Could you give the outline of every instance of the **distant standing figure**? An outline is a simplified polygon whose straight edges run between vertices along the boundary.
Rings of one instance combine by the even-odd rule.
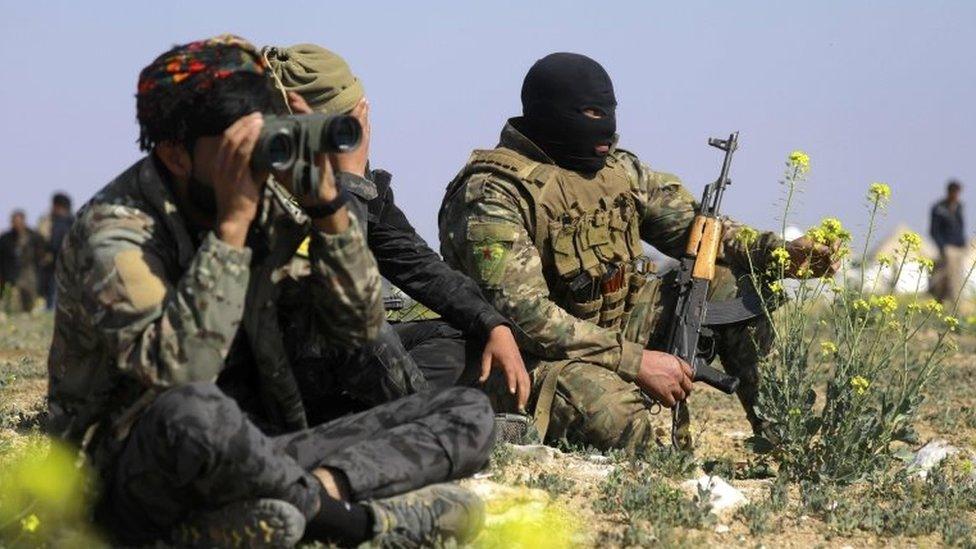
[[[11,312],[18,309],[27,312],[32,310],[37,298],[38,281],[37,276],[38,265],[44,253],[44,243],[41,237],[27,226],[25,212],[16,209],[11,216],[11,229],[0,236],[0,286],[5,294],[10,291],[11,295],[9,299],[5,297],[3,301]]]
[[[54,276],[54,271],[59,251],[63,240],[74,221],[71,198],[66,194],[61,192],[53,194],[52,199],[50,213],[41,217],[38,223],[38,232],[43,238],[45,242],[46,252],[41,264],[40,273],[40,290],[45,298],[47,310],[53,310],[55,302],[56,286]]]
[[[947,194],[945,198],[934,204],[931,211],[930,234],[940,250],[940,256],[935,268],[929,291],[941,302],[955,301],[962,288],[962,263],[965,256],[966,246],[963,206],[959,199],[962,187],[958,181],[950,180],[947,186]]]

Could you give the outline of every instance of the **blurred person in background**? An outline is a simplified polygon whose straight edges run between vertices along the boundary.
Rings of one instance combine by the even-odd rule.
[[[64,238],[74,221],[71,198],[66,193],[58,192],[52,196],[50,212],[39,219],[37,231],[45,241],[46,251],[39,270],[40,286],[39,290],[43,296],[48,310],[53,310],[55,302],[56,286],[54,278],[54,271],[59,251]]]
[[[0,236],[0,292],[3,296],[4,308],[11,312],[17,311],[30,312],[33,308],[38,296],[38,266],[44,254],[44,242],[40,235],[27,226],[25,213],[21,210],[15,210],[11,215],[11,228]]]
[[[935,298],[944,303],[956,301],[962,289],[962,264],[966,254],[966,244],[963,205],[960,200],[962,186],[957,180],[950,180],[947,186],[947,192],[944,198],[933,205],[930,218],[930,234],[939,249],[939,257],[931,280],[930,291]]]

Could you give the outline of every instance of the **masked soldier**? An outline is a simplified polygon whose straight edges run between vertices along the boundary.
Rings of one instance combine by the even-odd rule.
[[[370,168],[368,160],[370,132],[369,107],[362,84],[339,55],[315,44],[302,44],[286,48],[270,47],[263,49],[275,83],[283,93],[299,93],[314,111],[329,114],[350,114],[359,119],[364,129],[363,143],[353,152],[336,155],[339,185],[351,193],[350,207],[364,223],[367,242],[382,275],[409,296],[421,302],[441,316],[443,320],[428,320],[384,325],[376,342],[354,351],[322,354],[304,341],[294,342],[306,358],[296,365],[308,408],[315,409],[337,402],[329,397],[331,373],[321,365],[343,364],[344,388],[361,402],[373,404],[408,394],[427,386],[437,389],[486,380],[492,370],[498,371],[517,407],[523,407],[528,399],[529,378],[508,322],[488,303],[475,281],[446,264],[421,238],[395,202],[390,172]]]
[[[534,385],[530,402],[540,433],[549,444],[564,438],[573,443],[641,451],[656,441],[654,422],[640,389],[667,407],[685,398],[691,390],[691,369],[676,357],[659,351],[665,344],[668,308],[675,302],[667,278],[648,276],[656,270],[643,256],[642,240],[674,258],[682,255],[698,205],[676,176],[652,169],[631,153],[616,147],[615,95],[609,75],[596,61],[575,53],[555,53],[536,62],[526,75],[521,93],[523,116],[507,121],[495,150],[476,150],[448,188],[439,216],[441,251],[446,261],[476,279],[497,309],[514,321],[522,350],[533,357],[528,361]],[[716,331],[713,341],[726,370],[741,379],[740,399],[754,428],[760,423],[754,412],[758,352],[770,344],[769,327],[762,319]],[[750,249],[735,237],[741,226],[726,219],[719,259],[725,266],[748,272],[749,256],[761,270],[771,250],[784,244],[772,233],[762,233]],[[737,292],[734,278],[727,268],[714,287],[713,299],[733,297]],[[804,240],[787,245],[796,256],[827,253]]]
[[[414,547],[441,538],[467,539],[478,527],[482,511],[477,497],[454,485],[428,485],[468,475],[486,464],[494,427],[487,399],[473,389],[452,389],[434,395],[421,394],[309,429],[279,324],[295,317],[312,319],[304,337],[324,346],[357,347],[375,338],[382,320],[380,277],[355,217],[349,213],[324,156],[315,160],[324,167],[317,193],[294,200],[287,189],[288,174],[256,173],[250,158],[273,98],[262,58],[249,42],[227,35],[179,46],[163,54],[141,72],[136,96],[141,148],[149,153],[97,193],[83,208],[65,240],[57,269],[58,299],[53,342],[49,358],[49,401],[52,432],[79,447],[101,480],[95,518],[119,544],[140,545],[166,539],[180,546],[288,546],[302,537],[346,546],[368,541]],[[308,236],[308,261],[293,263],[294,249]]]

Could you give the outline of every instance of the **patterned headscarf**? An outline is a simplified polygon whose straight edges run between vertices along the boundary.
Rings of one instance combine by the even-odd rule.
[[[225,34],[175,47],[158,57],[140,72],[138,84],[138,97],[165,87],[180,86],[192,86],[197,89],[207,88],[216,81],[237,73],[249,73],[265,75],[267,70],[264,60],[256,48],[249,42],[235,35]]]

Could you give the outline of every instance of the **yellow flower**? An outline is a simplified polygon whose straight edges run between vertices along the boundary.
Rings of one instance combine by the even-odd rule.
[[[899,237],[899,242],[903,247],[906,252],[916,251],[920,249],[922,242],[921,236],[917,233],[911,231],[907,231]]]
[[[926,312],[934,314],[941,314],[944,309],[941,303],[935,300],[930,300],[925,304],[925,308]]]
[[[874,203],[880,204],[890,200],[891,194],[890,186],[884,183],[876,182],[870,185],[868,193],[868,198]]]
[[[36,514],[31,514],[21,520],[20,522],[22,530],[29,533],[33,533],[37,531],[39,527],[41,522]]]
[[[878,264],[882,266],[892,266],[892,258],[885,254],[880,254],[877,258]]]
[[[870,307],[869,303],[863,299],[858,299],[852,302],[852,309],[855,311],[869,311]]]
[[[959,319],[953,316],[947,316],[942,319],[944,323],[949,331],[957,331],[959,324]]]
[[[800,416],[801,412],[802,411],[798,408],[793,407],[795,408],[790,408],[788,411],[788,415],[792,417]]]
[[[902,326],[900,322],[896,320],[890,320],[886,326],[887,329],[893,332],[901,332]]]
[[[847,242],[851,240],[851,233],[844,228],[840,220],[833,218],[824,218],[818,226],[807,231],[807,236],[817,243],[827,245],[831,245],[838,241],[843,242]]]
[[[798,176],[803,176],[809,171],[810,165],[810,158],[803,150],[794,150],[789,154],[787,163],[788,167],[795,171]]]
[[[826,358],[832,356],[838,352],[838,348],[836,344],[830,341],[821,341],[821,355]]]
[[[861,395],[865,394],[870,386],[870,381],[862,376],[855,376],[850,380],[850,384],[854,391],[857,395]]]
[[[918,257],[916,261],[920,268],[922,270],[930,273],[934,271],[934,261],[928,258]]]
[[[878,309],[881,313],[886,315],[893,313],[897,310],[898,306],[896,298],[891,295],[886,295],[882,296],[870,296],[870,304],[873,308]]]
[[[758,239],[759,234],[758,231],[750,227],[741,227],[735,235],[735,240],[747,247],[748,247],[755,243]]]
[[[840,220],[835,218],[824,218],[821,222],[821,228],[826,232],[828,236],[835,240],[839,240],[844,242],[852,240],[851,233],[844,228]]]
[[[790,255],[788,251],[783,247],[778,247],[771,252],[771,257],[775,265],[783,268],[787,267],[790,263]]]
[[[769,288],[773,293],[778,295],[784,293],[784,287],[781,281],[775,281],[769,284]]]
[[[922,307],[916,302],[914,302],[909,304],[906,308],[909,313],[917,313],[921,311]]]
[[[830,242],[828,237],[825,231],[820,227],[815,227],[810,229],[806,232],[806,236],[808,237],[816,243],[821,244],[827,244]]]

